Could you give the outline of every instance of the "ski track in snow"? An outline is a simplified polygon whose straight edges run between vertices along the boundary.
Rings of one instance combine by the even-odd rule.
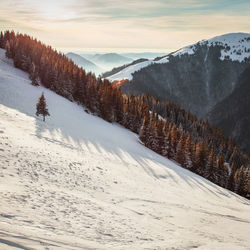
[[[13,67],[10,60],[4,59],[4,51],[0,49],[0,197],[0,249],[166,249],[247,249],[250,244],[250,205],[249,201],[210,182],[180,167],[139,144],[137,135],[117,125],[108,123],[83,111],[82,107],[68,101],[45,88],[32,86],[27,74]],[[35,105],[42,91],[44,91],[50,114],[45,123],[35,116]]]

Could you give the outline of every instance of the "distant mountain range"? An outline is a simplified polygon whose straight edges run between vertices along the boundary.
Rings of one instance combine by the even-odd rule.
[[[89,59],[98,65],[107,70],[110,70],[115,67],[120,66],[124,64],[127,64],[133,61],[133,59],[126,57],[116,53],[107,53],[105,54],[96,54],[88,57]]]
[[[166,52],[140,52],[136,53],[122,53],[120,54],[126,57],[132,58],[133,60],[142,59],[140,58],[152,59],[166,55]]]
[[[69,53],[67,53],[66,56],[73,61],[74,61],[74,63],[83,68],[88,72],[90,71],[98,75],[102,72],[104,71],[104,70],[92,62],[88,60],[82,56],[79,55],[71,52]]]
[[[153,58],[157,56],[161,56],[165,54],[163,53],[146,52],[138,53],[124,53],[120,54],[116,53],[93,53],[95,54],[87,53],[79,53],[81,52],[76,53],[70,52],[66,54],[66,56],[75,62],[78,66],[82,67],[88,72],[90,71],[98,75],[106,71],[109,71],[109,75],[114,72],[116,72],[128,66],[129,65],[148,60]]]
[[[163,57],[152,60],[145,61],[125,67],[121,70],[112,75],[108,74],[107,78],[112,81],[116,81],[127,79],[122,86],[123,91],[128,94],[143,93],[148,93],[162,100],[167,99],[174,101],[197,115],[204,118],[208,118],[211,123],[218,126],[225,131],[227,135],[231,135],[241,147],[247,151],[250,151],[250,136],[245,136],[245,125],[249,127],[248,116],[250,109],[247,105],[250,97],[245,96],[243,104],[236,100],[240,99],[240,93],[245,92],[250,94],[250,86],[248,82],[242,83],[245,73],[243,73],[250,65],[250,34],[242,33],[231,33],[225,35],[219,36],[209,40],[203,40],[195,44],[180,49]],[[234,108],[230,109],[226,108],[226,104],[234,102]],[[229,127],[227,120],[232,123]],[[238,125],[240,119],[242,125]],[[238,119],[232,116],[235,114]]]

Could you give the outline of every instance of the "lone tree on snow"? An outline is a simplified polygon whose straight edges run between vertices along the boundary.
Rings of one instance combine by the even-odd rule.
[[[44,95],[44,94],[43,92],[39,99],[38,103],[36,105],[36,110],[37,108],[36,115],[39,116],[41,114],[43,117],[43,121],[45,121],[45,116],[50,116],[49,112],[48,111],[46,101]]]

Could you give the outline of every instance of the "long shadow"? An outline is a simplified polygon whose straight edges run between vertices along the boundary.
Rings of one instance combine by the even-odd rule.
[[[95,116],[86,113],[81,106],[63,100],[65,105],[71,105],[65,108],[67,110],[73,109],[74,112],[61,114],[59,113],[55,114],[55,118],[53,118],[53,109],[51,113],[51,118],[47,120],[48,125],[40,119],[36,119],[36,136],[65,147],[82,151],[87,150],[94,153],[105,154],[109,153],[117,157],[123,162],[125,166],[128,164],[126,160],[127,157],[131,157],[135,162],[139,166],[149,175],[153,178],[160,179],[166,179],[171,178],[173,182],[178,183],[179,179],[181,179],[194,189],[198,188],[219,198],[221,193],[226,197],[235,196],[245,203],[246,199],[242,198],[231,192],[227,191],[203,178],[169,161],[165,158],[146,148],[139,143],[137,135],[118,125],[109,123]],[[161,168],[161,175],[157,175],[157,170],[155,171],[154,167],[150,166],[150,161],[166,167],[167,168]],[[53,139],[55,134],[61,134],[61,139]],[[47,132],[51,133],[49,137],[44,135]]]
[[[140,166],[147,174],[153,178],[160,179],[165,179],[170,178],[174,183],[181,179],[193,188],[198,188],[215,196],[221,194],[234,196],[246,204],[247,200],[231,192],[225,190],[185,169],[177,166],[172,162],[139,144],[137,136],[133,133],[125,129],[118,125],[109,123],[97,117],[85,112],[83,107],[71,102],[49,90],[42,87],[32,87],[28,78],[20,85],[16,82],[12,84],[12,90],[13,96],[8,95],[8,98],[1,96],[1,103],[9,107],[14,108],[34,118],[35,126],[35,137],[49,141],[47,142],[55,143],[70,149],[74,148],[84,153],[85,150],[99,154],[112,154],[126,166],[128,162],[127,158],[131,157],[134,161],[136,165]],[[35,116],[35,107],[38,99],[43,91],[44,92],[51,116],[47,118],[45,122]],[[161,175],[157,174],[157,170],[151,165],[151,161],[158,165],[166,166],[161,169]]]

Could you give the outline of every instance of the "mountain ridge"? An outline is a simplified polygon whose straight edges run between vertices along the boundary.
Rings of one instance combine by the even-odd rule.
[[[205,39],[193,44],[184,47],[179,49],[174,52],[169,53],[165,56],[160,57],[163,58],[168,58],[169,55],[174,56],[180,56],[184,54],[193,54],[195,46],[200,45],[209,44],[210,46],[217,45],[223,45],[230,46],[230,44],[235,51],[236,55],[234,53],[234,57],[230,57],[230,53],[232,52],[230,49],[226,48],[226,50],[220,59],[224,60],[225,59],[229,59],[243,61],[245,57],[242,53],[246,53],[248,59],[249,56],[250,58],[250,33],[245,33],[239,32],[237,33],[229,33],[211,38],[206,40]],[[108,77],[109,80],[122,80],[126,79],[131,80],[130,76],[123,75],[125,76],[119,76],[114,79],[114,77]],[[242,45],[237,47],[239,48],[235,48],[235,43],[236,43],[243,40],[249,46],[245,47]],[[147,64],[146,66],[142,65],[141,69],[148,66]],[[136,72],[137,70],[136,68],[132,73]],[[246,47],[247,51],[243,51]],[[163,63],[167,63],[169,61],[167,61]],[[152,60],[152,64],[153,62],[155,60]],[[237,54],[237,53],[241,53],[242,54]]]
[[[147,93],[161,100],[167,99],[179,104],[199,117],[208,118],[208,114],[218,102],[231,95],[237,86],[239,77],[242,73],[250,64],[250,34],[244,33],[230,33],[220,36],[218,36],[208,40],[204,40],[183,48],[162,58],[158,61],[152,61],[147,63],[143,63],[128,67],[107,78],[112,81],[116,81],[118,87],[117,81],[124,79],[128,79],[128,81],[123,81],[121,87],[124,92],[128,94],[138,94]],[[245,146],[250,138],[243,138],[244,131],[239,131],[239,136],[243,139],[242,144],[237,140],[240,145],[244,150],[249,151],[249,149]],[[234,133],[233,138],[238,137]],[[164,59],[164,63],[160,62]]]
[[[102,69],[98,66],[89,60],[88,60],[82,56],[78,54],[71,52],[70,52],[65,55],[70,59],[73,60],[74,63],[81,67],[88,72],[90,71],[94,73],[98,74],[102,73],[103,69]]]

